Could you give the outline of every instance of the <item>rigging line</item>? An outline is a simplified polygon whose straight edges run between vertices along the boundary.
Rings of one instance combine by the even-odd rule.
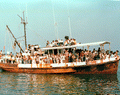
[[[34,31],[28,26],[28,27],[31,31],[36,33],[37,36],[41,36],[39,37],[46,43],[47,40],[42,37],[41,35]]]
[[[57,30],[56,28],[57,33],[57,37],[59,40],[58,28],[58,26],[56,26]]]
[[[7,31],[6,36],[8,36],[6,39],[8,41],[6,47],[8,48],[6,49],[8,53],[9,49],[9,40],[7,38],[9,37],[9,32],[7,28],[6,29],[6,33]]]
[[[54,24],[54,28],[56,39],[58,39],[58,30],[57,23],[55,17],[55,12],[54,7],[53,0],[51,0],[52,4],[53,16]]]
[[[28,16],[27,11],[27,2],[26,4],[26,23],[27,21]]]
[[[12,50],[11,45],[9,42],[8,46],[9,44],[9,51],[11,51]],[[9,34],[9,30],[8,33],[9,39],[11,39],[11,38]],[[11,40],[7,41],[10,42],[10,41]]]
[[[13,40],[11,35],[10,34],[11,43],[12,47],[10,48],[14,50],[13,46],[14,44]]]
[[[69,28],[70,38],[72,38],[71,28],[70,15],[69,11],[68,0],[67,0],[67,4],[68,16],[68,20]]]
[[[24,38],[24,36],[20,36],[22,37],[15,38],[17,39]]]
[[[7,34],[7,30],[6,28],[5,35],[5,39],[4,48],[4,52],[5,54],[6,44],[6,40]]]
[[[20,3],[19,6],[17,6],[20,12],[21,15],[22,11],[20,8]]]

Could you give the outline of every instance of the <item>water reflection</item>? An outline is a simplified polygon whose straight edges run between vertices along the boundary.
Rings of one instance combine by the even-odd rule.
[[[118,80],[117,75],[80,75],[62,74],[57,74],[59,75],[53,74],[51,75],[47,74],[43,75],[35,74],[19,74],[3,72],[4,73],[0,73],[0,94],[36,94],[103,94],[108,93],[112,94],[119,93],[120,91],[118,84],[119,84]]]

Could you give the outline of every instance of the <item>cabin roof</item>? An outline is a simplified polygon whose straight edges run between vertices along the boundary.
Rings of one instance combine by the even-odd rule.
[[[101,41],[99,42],[84,43],[82,44],[77,43],[76,45],[67,46],[63,46],[53,47],[46,47],[40,49],[44,50],[47,50],[60,49],[72,48],[79,47],[91,46],[102,45],[106,44],[110,44],[110,42],[106,41]]]

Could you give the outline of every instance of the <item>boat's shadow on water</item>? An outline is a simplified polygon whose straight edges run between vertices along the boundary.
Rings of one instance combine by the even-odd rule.
[[[94,92],[96,94],[116,94],[120,93],[119,80],[118,82],[117,74],[113,75],[109,74],[110,75],[106,74],[108,75],[104,74],[106,75],[71,75],[74,77],[79,78],[79,82],[80,81],[83,86],[84,84],[84,91],[89,92],[87,93],[91,92],[89,93]]]
[[[85,75],[87,74],[83,75],[74,75],[72,74],[73,77],[78,77],[80,79],[85,79],[86,81],[86,82],[92,79],[94,79],[103,80],[101,79],[108,81],[118,81],[117,74],[91,74]]]

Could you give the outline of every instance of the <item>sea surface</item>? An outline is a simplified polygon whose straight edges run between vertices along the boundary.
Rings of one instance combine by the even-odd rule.
[[[70,94],[71,95],[82,95],[86,94],[87,95],[104,94],[120,94],[120,64],[118,68],[118,73],[115,75],[82,75],[64,74],[30,74],[18,73],[0,72],[0,95],[5,95],[3,94],[12,95],[64,95],[62,94],[66,95]]]

